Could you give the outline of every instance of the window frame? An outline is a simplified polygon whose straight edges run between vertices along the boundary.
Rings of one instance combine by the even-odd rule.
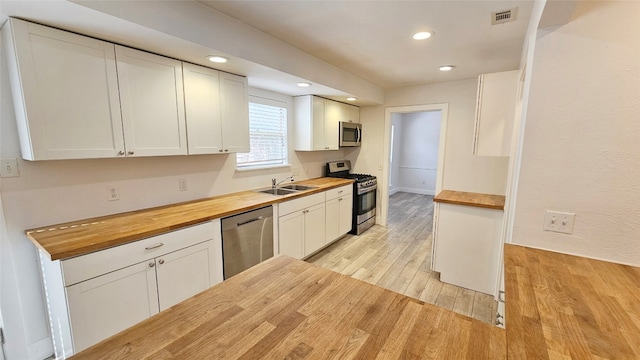
[[[286,111],[284,122],[286,127],[285,133],[284,152],[284,158],[281,163],[245,165],[242,163],[238,163],[238,155],[247,153],[236,153],[236,171],[242,171],[255,170],[276,168],[283,167],[291,167],[290,162],[290,153],[290,130],[291,122],[290,122],[292,102],[285,96],[274,93],[270,93],[266,94],[262,93],[257,94],[253,93],[249,93],[249,103],[253,103],[257,104],[284,108]],[[251,115],[249,121],[249,125],[251,128]],[[251,137],[251,129],[249,133]]]

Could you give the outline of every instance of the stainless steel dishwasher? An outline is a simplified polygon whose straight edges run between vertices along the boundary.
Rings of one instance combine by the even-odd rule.
[[[224,279],[227,279],[273,256],[273,211],[271,206],[258,209],[224,218],[221,220],[222,230],[223,270]]]

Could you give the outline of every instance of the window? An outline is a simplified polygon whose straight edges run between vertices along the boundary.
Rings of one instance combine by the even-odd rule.
[[[287,164],[287,103],[255,96],[250,96],[249,101],[249,117],[250,153],[237,153],[237,168],[243,168],[282,165]]]

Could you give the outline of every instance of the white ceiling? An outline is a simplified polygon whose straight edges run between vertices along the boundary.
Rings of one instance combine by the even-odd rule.
[[[473,78],[482,73],[518,69],[523,42],[534,1],[316,1],[237,1],[201,0],[200,2],[340,68],[380,86],[386,88]],[[508,9],[517,7],[516,21],[498,25],[491,25],[491,13]],[[435,36],[427,40],[417,41],[410,38],[417,31],[434,31]],[[455,70],[448,73],[439,72],[438,66],[451,63],[456,66]]]
[[[398,1],[390,0],[368,1],[309,1],[305,0],[269,1],[117,0],[0,0],[0,20],[14,16],[192,62],[247,76],[250,85],[290,95],[315,94],[342,101],[348,96],[358,96],[357,106],[384,103],[383,88],[475,78],[482,73],[518,69],[523,41],[534,0],[518,1]],[[517,21],[502,25],[491,26],[491,12],[503,10],[517,6]],[[232,61],[226,64],[213,66],[205,60],[205,55],[214,53],[226,54]],[[410,38],[413,33],[421,30],[435,31],[435,37],[419,42]],[[445,74],[436,69],[443,64],[454,64],[456,69]],[[294,85],[299,81],[309,81],[315,85],[305,90]]]

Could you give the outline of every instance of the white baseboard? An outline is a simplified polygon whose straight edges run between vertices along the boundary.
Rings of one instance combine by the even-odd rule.
[[[394,189],[394,193],[397,192],[405,192],[418,194],[429,195],[435,195],[435,191],[433,190],[426,189],[406,188],[399,187],[399,188]]]

